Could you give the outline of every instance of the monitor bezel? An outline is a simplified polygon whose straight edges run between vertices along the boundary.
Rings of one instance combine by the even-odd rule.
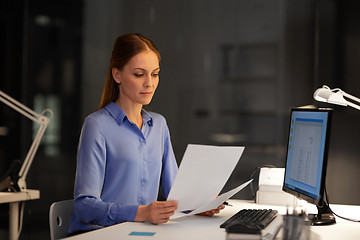
[[[288,129],[289,129],[287,141],[287,146],[286,155],[284,180],[282,190],[304,200],[310,203],[314,204],[318,206],[322,206],[324,202],[324,196],[326,180],[326,176],[328,161],[329,145],[330,141],[330,137],[332,122],[332,114],[333,112],[331,108],[292,108],[290,114],[290,119]],[[288,156],[290,132],[292,117],[294,112],[327,112],[327,122],[325,140],[322,169],[320,185],[320,190],[319,195],[316,199],[303,193],[294,190],[286,186],[285,185],[286,176],[288,171],[287,166]]]

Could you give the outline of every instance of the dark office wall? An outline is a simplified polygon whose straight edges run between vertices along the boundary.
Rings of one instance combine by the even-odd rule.
[[[359,204],[360,200],[360,194],[358,190],[360,187],[360,177],[359,173],[360,169],[360,151],[359,147],[360,139],[360,128],[357,126],[360,121],[360,111],[351,108],[335,107],[334,112],[333,124],[330,153],[329,157],[328,180],[328,188],[331,201],[342,203]],[[360,70],[358,64],[360,60],[360,31],[358,27],[360,22],[360,18],[358,11],[360,8],[360,1],[349,0],[347,1],[337,1],[336,10],[336,23],[337,25],[335,34],[336,44],[335,64],[328,67],[328,71],[334,72],[333,76],[333,82],[330,86],[335,87],[339,87],[350,94],[359,97],[360,95],[360,83],[359,78]],[[325,38],[322,42],[326,41]]]
[[[105,44],[100,46],[91,40],[84,40],[89,42],[87,52],[99,51],[101,57],[106,59],[112,47],[111,37],[128,32],[140,32],[154,40],[158,45],[163,56],[160,84],[150,108],[165,115],[171,130],[173,145],[179,162],[187,144],[194,143],[229,145],[246,145],[246,150],[230,181],[225,188],[230,188],[239,182],[247,179],[254,168],[260,165],[269,164],[284,167],[286,138],[288,122],[288,112],[290,107],[312,104],[323,106],[313,100],[312,95],[315,89],[324,84],[334,87],[345,87],[355,83],[352,76],[357,69],[349,67],[355,57],[356,41],[354,37],[348,40],[351,28],[354,33],[357,21],[355,16],[356,2],[352,1],[309,0],[305,1],[286,1],[230,1],[220,4],[216,1],[194,1],[190,2],[178,1],[172,3],[152,1],[142,4],[136,1],[126,1],[117,5],[118,10],[109,9],[109,5],[99,5],[100,11],[108,13],[107,18],[95,20],[107,23],[105,29],[98,29],[106,37],[99,40]],[[328,191],[333,202],[344,203],[359,203],[360,196],[351,192],[352,180],[358,178],[354,171],[360,166],[353,160],[345,164],[341,155],[345,153],[354,157],[359,154],[357,148],[341,148],[347,135],[343,131],[343,122],[352,121],[348,115],[358,115],[355,110],[335,107],[332,147],[329,159]],[[85,80],[94,85],[94,92],[84,90],[83,99],[98,96],[90,100],[97,106],[102,86],[101,70],[85,70],[89,77]],[[90,64],[99,66],[105,72],[107,64],[91,59],[86,59]],[[347,179],[339,180],[339,165],[345,171],[351,173]],[[88,35],[97,38],[98,34],[89,26]],[[249,191],[245,191],[236,197],[249,198]],[[94,18],[95,8],[89,6],[90,13],[89,18]],[[357,136],[353,135],[349,141],[355,144]],[[92,107],[89,103],[83,109]],[[118,29],[116,35],[112,29]]]
[[[2,1],[0,9],[0,28],[3,33],[0,39],[0,50],[1,54],[0,59],[0,74],[1,72],[0,90],[18,99],[23,99],[23,91],[22,87],[23,73],[23,60],[21,57],[23,49],[23,19],[24,5],[23,1],[12,1],[14,2]],[[20,158],[20,151],[14,151],[19,142],[21,135],[19,126],[21,125],[21,119],[19,115],[4,104],[2,103],[0,107],[0,126],[2,129],[0,136],[1,145],[0,146],[0,178],[10,166],[12,161]]]
[[[39,113],[48,108],[52,109],[54,115],[34,159],[26,180],[28,188],[41,189],[41,199],[33,202],[27,202],[25,206],[23,235],[24,239],[48,239],[48,212],[51,203],[59,199],[72,198],[76,159],[76,149],[81,126],[80,117],[80,92],[81,66],[80,62],[82,46],[82,1],[63,1],[59,2],[45,1],[18,1],[2,1],[0,10],[1,16],[1,46],[0,89],[25,105]],[[11,162],[16,159],[23,161],[29,149],[37,129],[38,125],[2,103],[0,110],[0,126],[7,129],[0,138],[1,143],[0,152],[0,170],[1,176],[9,167]],[[8,225],[8,204],[0,204],[0,239],[5,239]],[[37,235],[38,230],[42,235]]]
[[[2,33],[0,39],[0,90],[19,100],[24,100],[22,84],[23,78],[23,61],[22,57],[23,47],[23,41],[24,1],[2,1],[0,4],[0,30]],[[25,149],[22,145],[22,119],[19,114],[1,102],[0,109],[0,125],[1,129],[0,140],[0,181],[5,176],[13,162],[18,161],[23,155],[20,153]],[[8,226],[8,206],[5,204],[0,204],[0,237],[2,240],[2,230]]]

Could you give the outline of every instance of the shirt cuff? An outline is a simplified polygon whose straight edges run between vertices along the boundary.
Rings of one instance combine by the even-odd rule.
[[[113,216],[117,216],[115,217],[115,221],[116,223],[127,222],[133,222],[135,219],[138,209],[139,205],[121,205],[117,204],[117,205],[118,206],[113,209],[116,211],[112,212],[116,214],[110,214]]]

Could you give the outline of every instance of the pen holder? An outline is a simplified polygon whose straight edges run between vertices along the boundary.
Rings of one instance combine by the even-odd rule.
[[[305,240],[310,239],[309,230],[309,223],[306,219],[306,214],[303,213],[299,214],[294,214],[294,213],[290,215],[288,214],[283,216],[283,240]]]

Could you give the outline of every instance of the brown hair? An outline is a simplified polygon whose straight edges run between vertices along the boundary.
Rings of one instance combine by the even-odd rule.
[[[115,68],[122,70],[132,57],[144,51],[150,50],[154,52],[158,57],[160,63],[161,56],[158,50],[154,43],[149,39],[139,34],[128,34],[117,37],[115,41],[109,66],[102,95],[101,103],[99,109],[103,108],[111,102],[116,100],[119,95],[119,89],[118,84],[113,78],[112,73],[112,69]]]

